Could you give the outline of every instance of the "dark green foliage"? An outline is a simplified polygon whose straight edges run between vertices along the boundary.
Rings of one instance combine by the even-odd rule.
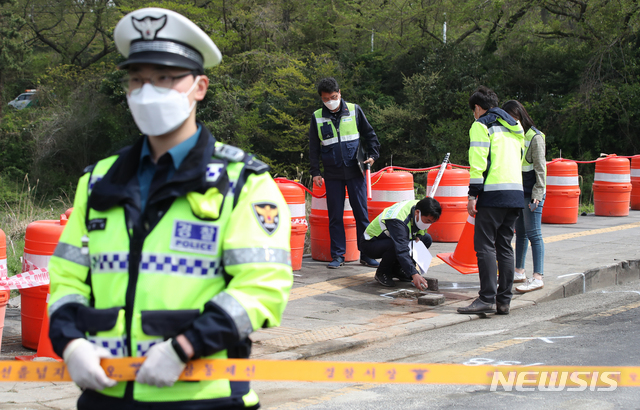
[[[39,191],[54,195],[74,185],[83,168],[139,138],[118,80],[124,75],[114,67],[123,58],[115,52],[111,36],[114,25],[123,14],[138,7],[157,6],[173,9],[191,18],[218,44],[224,56],[222,65],[206,72],[211,81],[206,99],[198,104],[197,115],[217,139],[252,152],[271,165],[274,174],[308,180],[308,127],[311,114],[322,105],[314,87],[320,78],[331,75],[339,81],[344,99],[361,105],[381,140],[381,158],[373,167],[377,169],[390,164],[420,168],[439,164],[448,151],[454,164],[467,164],[468,130],[474,119],[467,105],[468,96],[481,83],[494,89],[503,102],[511,98],[521,100],[540,129],[547,133],[547,158],[595,159],[600,153],[635,154],[640,150],[640,31],[639,6],[635,0],[575,2],[567,0],[491,2],[477,0],[416,2],[377,0],[366,2],[345,0],[297,2],[289,0],[132,1],[76,3],[63,1],[47,14],[48,2],[34,0],[34,20],[26,22],[25,4],[0,0],[0,30],[11,34],[2,45],[21,51],[0,62],[10,68],[0,71],[0,93],[9,100],[27,88],[38,87],[38,106],[21,111],[5,110],[0,128],[0,177],[4,183],[27,174],[40,180]],[[580,167],[586,181],[591,179],[593,164]],[[441,36],[444,20],[448,26],[446,43]],[[96,13],[86,14],[88,7],[95,3]],[[65,22],[54,25],[58,16],[66,16]],[[79,28],[69,36],[67,28],[74,25]],[[415,177],[423,185],[424,175]]]

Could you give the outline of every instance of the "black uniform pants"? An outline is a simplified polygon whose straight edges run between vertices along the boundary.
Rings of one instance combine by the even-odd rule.
[[[514,233],[515,224],[522,210],[518,208],[487,208],[483,207],[477,209],[474,234],[474,245],[478,262],[480,285],[479,297],[483,302],[492,303],[509,304],[512,297],[512,288],[514,276],[514,253],[511,243]]]
[[[376,272],[381,274],[385,273],[391,277],[399,277],[403,276],[407,278],[411,279],[411,272],[406,272],[402,271],[400,264],[398,260],[393,240],[385,235],[369,240],[361,240],[361,251],[371,258],[378,259],[382,259]],[[432,245],[432,239],[429,234],[425,234],[421,239],[425,246],[428,248]]]
[[[329,221],[329,231],[331,243],[330,250],[332,258],[344,257],[346,250],[346,237],[343,219],[346,194],[345,193],[345,186],[349,194],[349,202],[351,206],[356,223],[356,230],[358,239],[362,237],[369,223],[367,208],[367,199],[366,182],[363,176],[344,180],[325,179],[326,193],[326,199]]]

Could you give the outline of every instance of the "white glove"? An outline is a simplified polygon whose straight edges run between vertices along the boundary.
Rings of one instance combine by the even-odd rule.
[[[178,379],[186,365],[180,358],[171,345],[172,339],[153,345],[146,354],[146,358],[139,370],[136,377],[136,382],[161,387],[172,386]]]
[[[63,358],[68,370],[69,374],[75,383],[80,387],[85,389],[102,390],[107,387],[112,387],[116,385],[117,381],[107,377],[104,371],[100,365],[100,359],[112,357],[111,353],[106,349],[90,342],[86,339],[79,338],[74,340],[68,344],[63,353]]]

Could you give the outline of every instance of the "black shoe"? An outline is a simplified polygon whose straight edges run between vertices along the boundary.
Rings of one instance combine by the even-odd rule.
[[[472,313],[470,314],[483,313],[496,313],[496,305],[494,304],[484,302],[477,297],[468,307],[461,307],[457,309],[458,313],[465,314]]]
[[[505,304],[497,303],[496,306],[496,314],[499,315],[508,315],[510,312],[510,306],[509,304]]]
[[[395,287],[396,285],[392,278],[388,275],[385,273],[376,273],[374,277],[377,282],[386,287]]]
[[[412,278],[409,277],[400,266],[398,263],[393,269],[392,278],[396,278],[401,282],[412,282]]]

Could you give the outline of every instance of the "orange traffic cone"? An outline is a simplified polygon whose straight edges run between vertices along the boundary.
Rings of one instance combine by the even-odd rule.
[[[24,361],[32,361],[38,358],[50,358],[54,359],[58,361],[63,361],[53,350],[52,344],[49,337],[49,327],[48,308],[48,304],[44,312],[42,323],[36,355],[24,356],[16,356],[14,359]],[[47,295],[47,300],[49,299],[49,295]]]
[[[453,253],[447,253],[437,254],[437,256],[450,266],[457,270],[463,274],[473,274],[479,272],[474,244],[475,217],[469,216],[463,230],[457,245]]]

